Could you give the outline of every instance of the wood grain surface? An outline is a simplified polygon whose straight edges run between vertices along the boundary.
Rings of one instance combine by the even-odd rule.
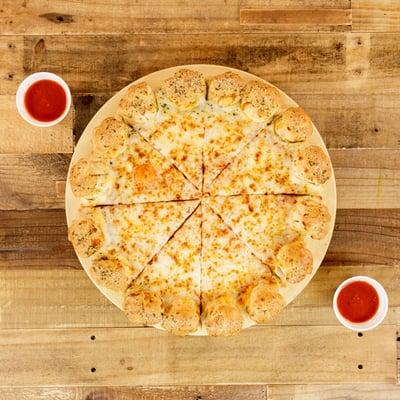
[[[233,381],[237,383],[344,383],[348,382],[383,383],[396,383],[397,360],[393,356],[396,350],[395,326],[387,325],[375,330],[360,338],[357,333],[338,326],[299,326],[295,329],[287,326],[267,326],[250,328],[233,337],[176,337],[152,328],[65,329],[37,330],[1,330],[2,358],[0,372],[1,386],[56,385],[62,375],[64,385],[92,386],[101,381],[101,385],[130,385],[134,377],[135,385],[150,385],[155,382],[161,385],[225,384]],[[143,351],[146,347],[152,351]]]
[[[0,400],[50,399],[75,400],[157,399],[166,400],[337,400],[396,400],[400,398],[398,380],[400,309],[400,137],[398,127],[400,108],[400,1],[394,0],[276,0],[134,1],[2,0],[0,8]],[[106,100],[132,80],[162,68],[189,63],[222,64],[254,73],[283,89],[309,113],[328,146],[337,178],[338,212],[334,235],[325,261],[310,285],[272,324],[251,329],[231,339],[179,339],[153,329],[130,327],[120,311],[99,294],[81,267],[66,237],[63,189],[71,153],[86,124]],[[388,291],[390,303],[389,313],[380,329],[360,335],[340,327],[331,310],[332,294],[342,279],[362,273],[380,281]],[[49,130],[34,128],[22,121],[13,105],[16,88],[27,74],[47,70],[60,74],[72,88],[74,108],[63,123]]]
[[[151,387],[147,386],[143,387],[132,386],[122,387],[66,387],[32,388],[0,388],[0,400],[46,400],[50,399],[65,400],[143,400],[224,400],[228,399],[233,400],[269,400],[267,393],[268,389],[266,385],[251,385],[235,386],[219,385],[217,386],[193,386],[187,387],[177,386]]]
[[[0,95],[0,115],[3,117],[0,125],[0,153],[4,154],[9,153],[71,153],[74,145],[73,129],[74,109],[72,108],[67,116],[60,124],[50,128],[45,129],[28,125],[19,115],[15,105],[15,96],[9,95]]]
[[[266,32],[283,31],[287,32],[320,31],[327,14],[334,9],[351,14],[351,20],[346,22],[352,31],[375,32],[373,31],[399,32],[400,6],[397,0],[262,0],[208,0],[200,2],[193,0],[182,3],[177,0],[165,2],[157,0],[138,0],[134,2],[128,2],[121,0],[106,3],[90,0],[80,3],[68,1],[54,0],[50,3],[44,0],[24,1],[3,0],[0,19],[0,30],[5,34],[91,34],[150,33],[213,32],[217,33],[228,32],[238,32],[245,33],[255,31],[255,27],[240,24],[240,11],[251,9],[259,11],[278,10],[283,17],[290,10],[296,9],[302,11],[316,10],[319,19],[312,19],[313,24],[280,24],[272,21],[257,28]],[[342,25],[335,19],[327,31],[339,30]]]

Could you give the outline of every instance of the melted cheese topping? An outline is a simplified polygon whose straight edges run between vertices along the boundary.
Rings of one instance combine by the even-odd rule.
[[[180,112],[171,104],[160,89],[157,94],[160,111],[157,117],[157,128],[149,135],[149,140],[162,154],[171,159],[174,163],[197,188],[201,189],[202,181],[202,167],[203,163],[202,156],[202,151],[204,136],[204,130],[202,118],[198,107],[193,110],[184,112]]]
[[[292,196],[256,195],[242,195],[244,196],[224,197],[217,197],[206,199],[209,205],[240,238],[260,260],[270,265],[276,264],[275,256],[278,250],[285,244],[298,239],[306,233],[298,215],[298,199]]]
[[[185,178],[183,174],[174,167],[174,165],[163,156],[147,142],[133,131],[128,140],[127,148],[118,157],[108,160],[103,161],[109,163],[108,174],[103,176],[99,179],[98,186],[99,192],[89,198],[86,198],[84,203],[88,205],[126,204],[148,202],[194,199],[200,197],[200,192]]]
[[[94,210],[100,215],[102,220],[102,228],[104,235],[105,241],[102,247],[102,252],[107,256],[117,256],[124,264],[128,266],[128,271],[131,277],[135,277],[141,272],[144,267],[160,250],[179,227],[198,205],[198,201],[189,201],[185,202],[175,202],[155,203],[137,204],[125,206],[99,207]]]
[[[268,267],[255,257],[239,238],[224,223],[219,216],[212,211],[208,206],[203,203],[202,246],[202,277],[201,292],[205,300],[216,295],[231,294],[238,297],[248,286],[257,282],[262,278],[270,276],[270,271]]]
[[[204,183],[203,190],[208,193],[211,183],[217,176],[234,158],[243,148],[266,124],[253,122],[241,110],[239,104],[228,107],[223,107],[212,103],[208,103],[204,110],[205,142],[203,151],[204,157]]]
[[[299,144],[285,144],[275,135],[269,127],[262,132],[244,148],[238,156],[213,182],[210,191],[212,195],[260,194],[309,194],[311,193],[315,194],[320,190],[318,186],[307,182],[298,177],[298,172],[292,158],[295,151],[301,148]]]
[[[177,296],[191,296],[199,305],[201,269],[200,259],[201,237],[201,208],[199,207],[188,219],[162,249],[152,260],[147,266],[141,275],[135,280],[134,284],[135,290],[150,290],[159,293],[163,299],[164,304],[171,304]]]

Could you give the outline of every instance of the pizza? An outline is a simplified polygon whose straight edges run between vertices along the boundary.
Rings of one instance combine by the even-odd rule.
[[[321,248],[326,245],[333,226],[332,206],[328,202],[333,182],[333,173],[330,160],[307,113],[287,100],[278,89],[264,81],[252,79],[232,71],[206,76],[199,70],[181,68],[157,85],[144,81],[132,84],[120,94],[113,114],[97,122],[91,131],[89,150],[71,163],[68,180],[72,195],[79,208],[69,224],[68,237],[93,281],[118,296],[118,303],[132,324],[156,326],[176,335],[205,334],[213,336],[230,336],[253,324],[265,324],[275,318],[293,298],[287,293],[298,293],[312,277],[321,262]]]

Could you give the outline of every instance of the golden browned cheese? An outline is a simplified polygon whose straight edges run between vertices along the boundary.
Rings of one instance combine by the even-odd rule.
[[[70,174],[70,181],[71,187],[73,194],[77,197],[82,197],[94,195],[98,192],[98,185],[101,177],[107,173],[105,165],[98,161],[88,158],[81,158],[72,166]]]
[[[145,291],[137,292],[137,291],[128,289],[125,294],[123,305],[123,309],[128,319],[134,324],[147,325],[152,325],[161,322],[163,309],[161,298],[154,292]]]
[[[97,226],[93,219],[88,216],[83,216],[74,221],[69,228],[68,233],[68,238],[73,245],[77,253],[81,256],[85,257],[89,257],[95,254],[101,247],[104,241],[104,237],[102,232],[99,226]]]
[[[126,274],[125,270],[121,262],[116,258],[99,258],[101,259],[94,260],[89,270],[89,274],[93,279],[99,285],[118,292],[124,292],[128,285],[128,278]]]
[[[131,128],[123,122],[119,121],[112,117],[105,118],[100,125],[94,129],[92,140],[94,148],[94,152],[112,158],[125,149],[127,142],[128,136],[131,130]]]
[[[141,82],[143,83],[136,84],[128,88],[127,92],[124,97],[120,100],[117,111],[117,114],[123,121],[132,126],[145,121],[147,119],[152,117],[157,111],[157,105],[155,96],[153,90],[146,82]]]
[[[133,172],[135,182],[139,189],[146,190],[152,189],[157,186],[157,184],[161,183],[162,179],[158,175],[156,169],[149,163],[145,163],[134,167]]]
[[[323,184],[330,178],[332,174],[329,157],[325,153],[322,148],[318,146],[313,145],[298,151],[295,155],[295,162],[299,172],[300,176],[307,181],[317,184]]]
[[[306,198],[301,200],[302,212],[302,221],[306,230],[308,231],[313,239],[320,240],[324,238],[328,234],[331,218],[328,208],[323,204],[319,202]]]
[[[192,299],[188,297],[180,297],[175,299],[169,307],[165,309],[162,325],[166,330],[174,334],[182,336],[194,332],[198,329],[200,316],[199,313],[199,305]]]
[[[242,94],[241,108],[252,120],[269,123],[278,114],[282,111],[283,104],[280,93],[275,87],[259,81],[249,81],[243,89]]]
[[[214,336],[229,336],[237,334],[242,329],[243,321],[243,317],[242,312],[236,300],[231,295],[221,295],[207,302],[207,303],[203,312],[203,320],[209,335]]]
[[[313,259],[312,254],[309,250],[304,247],[303,243],[299,242],[291,242],[281,247],[277,254],[277,259],[280,267],[282,271],[283,271],[288,282],[293,283],[297,283],[303,280],[306,276],[312,272],[313,266]]]
[[[240,100],[240,94],[245,82],[238,74],[231,72],[227,72],[214,77],[210,81],[208,87],[208,99],[213,102],[220,105],[225,106],[229,106],[238,103]]]
[[[251,319],[258,323],[265,323],[270,321],[276,317],[284,307],[285,303],[283,297],[278,292],[275,286],[269,282],[262,280],[252,288],[248,297],[246,307],[249,315]]]
[[[162,86],[169,100],[173,102],[178,108],[185,109],[191,109],[197,105],[201,98],[205,97],[206,91],[206,83],[203,74],[197,71],[186,69],[181,69],[175,73],[172,77],[164,81],[163,86]]]
[[[289,142],[300,142],[305,141],[311,137],[313,130],[313,128],[311,120],[307,113],[300,107],[293,107],[285,110],[279,117],[274,120],[274,129],[276,134],[283,140]]]

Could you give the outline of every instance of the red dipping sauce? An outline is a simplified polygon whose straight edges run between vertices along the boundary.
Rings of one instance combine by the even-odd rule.
[[[355,281],[345,286],[340,292],[337,298],[337,304],[339,311],[344,318],[354,323],[359,323],[369,321],[376,313],[379,306],[379,297],[377,292],[373,286],[366,282],[362,281]]]
[[[24,101],[25,107],[29,114],[35,119],[42,122],[48,122],[56,120],[64,113],[67,105],[67,96],[62,86],[53,80],[48,80],[40,80],[32,84],[25,93]]]

